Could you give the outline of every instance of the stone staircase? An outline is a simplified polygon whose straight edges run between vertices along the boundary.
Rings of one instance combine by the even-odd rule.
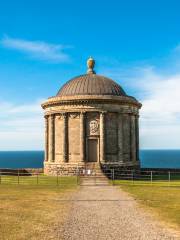
[[[79,182],[81,186],[86,186],[103,185],[108,185],[110,184],[110,180],[108,178],[102,171],[98,163],[87,163],[85,167],[82,172],[82,173],[79,178]]]

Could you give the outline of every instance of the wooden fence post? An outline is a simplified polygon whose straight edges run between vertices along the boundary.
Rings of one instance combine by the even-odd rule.
[[[151,184],[153,180],[153,172],[151,170]]]
[[[58,170],[57,173],[57,180],[56,178],[57,182],[57,187],[59,185],[59,181],[58,174]]]
[[[134,185],[134,171],[132,169],[132,182]]]
[[[168,175],[168,180],[170,184],[171,181],[171,172],[169,170]]]
[[[79,176],[78,170],[78,166],[76,170],[77,182],[77,186],[79,183],[79,179],[77,178],[79,178],[78,174]]]
[[[114,186],[114,176],[115,178],[114,173],[114,167],[112,170],[112,182]]]
[[[18,170],[18,186],[19,184],[19,168]]]
[[[37,173],[37,180],[36,178],[37,182],[37,186],[39,183],[38,172]]]

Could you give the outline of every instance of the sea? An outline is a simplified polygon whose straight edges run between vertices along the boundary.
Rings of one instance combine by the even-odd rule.
[[[0,168],[42,168],[43,166],[44,152],[42,151],[0,151]],[[141,167],[144,168],[176,168],[180,169],[180,150],[140,150],[140,159]]]

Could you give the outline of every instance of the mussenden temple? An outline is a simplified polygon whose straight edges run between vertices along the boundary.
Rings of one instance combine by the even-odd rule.
[[[56,96],[50,98],[42,104],[45,114],[45,148],[44,171],[46,175],[72,175],[76,174],[77,169],[93,169],[94,167],[102,169],[116,168],[123,169],[138,169],[140,165],[139,158],[139,129],[138,125],[139,119],[139,111],[141,104],[133,97],[127,95],[120,85],[107,77],[96,74],[94,70],[95,61],[90,57],[87,62],[87,73],[73,78],[63,85]]]

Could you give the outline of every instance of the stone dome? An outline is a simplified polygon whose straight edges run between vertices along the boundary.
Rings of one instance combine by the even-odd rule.
[[[65,84],[64,84],[58,92],[56,96],[64,96],[83,95],[102,95],[121,96],[126,96],[126,94],[124,90],[123,90],[121,86],[111,79],[100,75],[98,75],[93,72],[94,73],[90,73],[82,75],[81,75],[70,80]]]

